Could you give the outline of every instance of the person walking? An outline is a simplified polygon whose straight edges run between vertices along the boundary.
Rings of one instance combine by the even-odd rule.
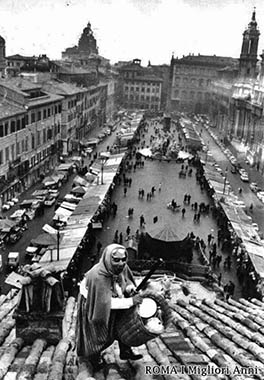
[[[185,212],[186,212],[185,208],[182,208],[182,218],[186,217],[185,216]]]
[[[140,217],[140,226],[141,228],[145,226],[145,219],[143,215],[143,213]]]
[[[126,230],[127,238],[130,234],[130,232],[131,230],[129,225]]]
[[[123,243],[123,236],[122,232],[120,232],[119,237],[119,244],[122,245]]]
[[[113,239],[114,243],[118,243],[118,234],[119,234],[118,230],[116,230],[114,236],[114,241]]]
[[[102,244],[99,240],[97,243],[97,255],[100,254],[102,246]]]
[[[161,185],[163,184],[159,183],[158,190],[160,193],[161,189]]]
[[[127,187],[124,187],[124,197],[126,197],[127,191]]]

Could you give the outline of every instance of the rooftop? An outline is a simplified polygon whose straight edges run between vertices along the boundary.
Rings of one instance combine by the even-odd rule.
[[[172,288],[172,297],[170,303],[173,318],[171,323],[165,332],[155,339],[133,350],[143,354],[143,359],[136,362],[120,361],[116,342],[103,352],[104,368],[95,374],[86,372],[84,378],[99,379],[128,379],[133,380],[154,378],[146,376],[146,368],[152,368],[156,366],[169,366],[174,372],[169,376],[155,378],[196,380],[231,379],[239,380],[262,379],[264,367],[264,303],[255,299],[248,301],[244,299],[236,301],[230,298],[227,302],[216,296],[215,292],[210,292],[195,282],[183,283],[171,278]],[[8,295],[0,297],[1,332],[0,337],[0,372],[1,378],[68,379],[77,379],[78,367],[73,341],[77,309],[76,299],[70,296],[67,300],[63,323],[64,338],[55,346],[51,346],[43,339],[36,339],[32,345],[25,344],[24,340],[15,336],[15,322],[12,318],[13,311],[18,301],[19,295],[16,290]],[[229,371],[229,377],[225,377],[220,374],[220,369]],[[206,368],[207,377],[202,376],[201,369]],[[239,377],[238,370],[249,370]],[[188,288],[188,295],[182,290]],[[196,373],[189,372],[192,367]]]
[[[176,64],[185,64],[190,65],[188,64],[200,65],[198,64],[207,65],[211,65],[221,67],[232,66],[237,64],[238,63],[238,59],[230,57],[225,57],[213,55],[203,55],[197,54],[199,55],[193,55],[191,54],[187,56],[183,56],[182,58],[173,58],[173,63]]]
[[[0,109],[1,119],[3,119],[20,114],[26,113],[26,110],[22,107],[16,106],[18,105],[11,104],[4,100],[3,100],[1,101],[0,102]]]
[[[48,81],[50,82],[45,82],[44,86],[43,86],[45,90],[49,92],[54,93],[61,95],[72,95],[87,91],[87,88],[82,88],[77,86],[77,85],[69,83],[58,81]]]

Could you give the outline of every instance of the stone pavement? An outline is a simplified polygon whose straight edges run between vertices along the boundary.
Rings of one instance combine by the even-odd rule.
[[[183,206],[183,199],[185,192],[191,195],[191,203],[196,202],[204,202],[208,204],[210,200],[205,192],[202,193],[199,186],[196,182],[195,175],[195,167],[193,170],[193,176],[183,179],[179,179],[178,174],[182,165],[172,161],[171,162],[146,159],[144,162],[144,168],[137,168],[136,171],[126,172],[126,177],[132,178],[132,184],[129,188],[125,197],[123,184],[116,186],[111,200],[118,204],[117,216],[115,218],[111,215],[104,225],[102,230],[97,232],[97,239],[101,241],[103,247],[112,242],[116,231],[122,232],[124,239],[126,236],[126,229],[130,225],[131,234],[135,234],[136,230],[140,228],[139,223],[139,217],[143,213],[146,223],[145,229],[147,232],[156,231],[163,228],[165,224],[168,224],[174,229],[180,240],[186,237],[187,233],[192,231],[206,242],[209,233],[213,233],[216,238],[217,228],[215,220],[210,216],[202,216],[199,224],[193,222],[193,217],[194,213],[189,206],[185,205],[186,213],[184,219],[181,212],[173,212],[167,208],[167,204],[174,198],[177,203]],[[241,297],[241,290],[237,281],[234,266],[228,271],[222,268],[224,259],[227,254],[222,252],[223,258],[219,269],[222,273],[222,283],[224,284],[231,279],[235,282],[236,287],[235,292],[235,298]],[[150,191],[152,186],[156,187],[155,195],[150,202],[146,200],[146,193]],[[146,140],[146,146],[149,145],[149,138],[153,131],[151,126],[143,138]],[[138,192],[139,188],[144,188],[145,192],[144,200],[138,198]],[[128,208],[134,208],[134,214],[132,218],[128,218]],[[156,215],[158,218],[158,223],[154,224],[153,219]],[[158,191],[158,187],[161,182],[161,191]]]

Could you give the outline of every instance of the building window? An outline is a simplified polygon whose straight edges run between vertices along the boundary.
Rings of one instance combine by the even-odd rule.
[[[43,111],[43,119],[46,119],[47,115],[47,111],[45,108]]]
[[[38,147],[41,143],[40,135],[40,131],[37,131],[37,145]]]
[[[5,150],[5,158],[6,162],[9,161],[10,157],[9,159],[9,147],[6,147]]]
[[[35,149],[35,138],[34,134],[31,134],[31,145],[32,149]]]
[[[25,152],[25,142],[23,139],[21,142],[21,152]]]
[[[17,119],[16,124],[16,129],[18,132],[21,128],[21,124],[20,119]]]
[[[14,161],[15,159],[15,144],[12,144],[11,147],[11,160]]]
[[[146,91],[149,93],[150,92],[150,88],[148,87]]]
[[[142,87],[141,90],[141,92],[145,92],[145,87]]]
[[[11,133],[14,133],[15,131],[15,125],[16,125],[15,121],[11,121]]]
[[[4,137],[4,127],[1,123],[0,128],[0,137]]]
[[[41,110],[40,112],[39,110],[37,116],[38,114],[37,119],[39,122],[41,119]]]
[[[33,111],[31,114],[31,123],[34,123],[35,121],[35,114]]]
[[[6,137],[8,134],[8,122],[6,122],[4,126],[5,126],[5,131],[4,132]]]
[[[3,164],[3,152],[1,149],[0,154],[0,165]]]
[[[48,117],[50,117],[51,113],[51,111],[49,107],[48,109]]]
[[[16,144],[16,155],[18,156],[20,153],[20,144],[18,141]]]
[[[136,91],[139,92],[139,87],[136,87]]]

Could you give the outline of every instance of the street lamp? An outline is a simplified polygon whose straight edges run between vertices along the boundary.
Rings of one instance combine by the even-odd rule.
[[[223,190],[223,194],[225,194],[225,190],[226,186],[227,176],[228,168],[226,168],[225,172],[224,183]]]
[[[60,232],[58,228],[57,233],[57,261],[59,261],[59,251],[60,237]]]

